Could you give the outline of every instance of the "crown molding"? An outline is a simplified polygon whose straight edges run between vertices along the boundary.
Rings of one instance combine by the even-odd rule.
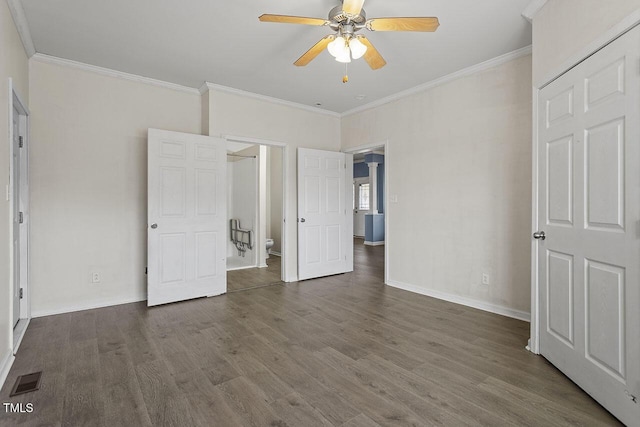
[[[7,0],[8,7],[12,16],[17,30],[28,58],[30,58],[37,53],[36,52],[35,48],[26,17],[22,4],[20,0]]]
[[[341,113],[341,117],[345,117],[381,106],[413,95],[461,78],[492,68],[524,56],[530,55],[532,51],[531,45],[530,45],[486,61],[452,73],[436,79],[386,97]]]
[[[39,62],[51,64],[77,69],[111,77],[150,85],[164,88],[195,95],[200,95],[198,89],[193,88],[151,78],[128,73],[75,61],[48,55],[37,53],[30,59]]]
[[[534,17],[539,10],[546,4],[548,0],[531,0],[527,6],[522,13],[522,16],[530,22],[532,22]]]
[[[341,114],[339,113],[319,108],[306,105],[277,98],[259,94],[242,90],[207,82],[206,81],[200,89],[201,94],[209,90],[213,90],[217,91],[241,96],[280,105],[282,105],[307,111],[332,117],[340,118]]]

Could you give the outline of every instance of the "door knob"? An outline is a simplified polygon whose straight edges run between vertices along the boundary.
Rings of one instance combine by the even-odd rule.
[[[305,218],[301,218],[300,221],[301,222],[303,223],[306,222]]]
[[[543,231],[538,231],[533,233],[533,237],[536,239],[545,240],[546,238],[545,232]]]
[[[150,227],[153,229],[156,229],[158,227],[157,223],[152,223]]]

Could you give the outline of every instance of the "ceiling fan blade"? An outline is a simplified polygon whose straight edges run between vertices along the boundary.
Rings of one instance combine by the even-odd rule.
[[[379,69],[385,66],[386,62],[377,50],[367,38],[363,36],[359,35],[358,38],[361,42],[367,46],[367,50],[364,55],[364,59],[373,70]]]
[[[408,31],[435,32],[439,25],[439,21],[437,17],[398,17],[396,18],[375,18],[371,19],[366,22],[366,28],[372,31]]]
[[[303,17],[283,15],[264,14],[259,17],[260,22],[288,23],[291,24],[301,24],[306,25],[321,26],[328,25],[329,21],[324,19],[316,18]]]
[[[363,7],[364,1],[366,0],[344,0],[342,10],[348,14],[355,16],[359,15]]]
[[[297,66],[305,66],[318,56],[327,46],[329,43],[335,39],[335,34],[326,36],[313,46],[294,63]]]

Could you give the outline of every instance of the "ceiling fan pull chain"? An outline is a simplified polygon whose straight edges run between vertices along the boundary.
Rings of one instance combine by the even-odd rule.
[[[348,78],[348,63],[345,63],[345,74],[342,80],[343,83],[347,83],[349,79]]]

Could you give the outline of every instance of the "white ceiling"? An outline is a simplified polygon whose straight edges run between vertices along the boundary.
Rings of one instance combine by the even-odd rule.
[[[308,0],[304,1],[198,0],[58,0],[54,1],[22,0],[29,26],[37,52],[197,88],[205,81],[307,105],[314,106],[340,113],[531,44],[531,26],[521,15],[530,0],[367,0],[364,7],[368,18],[400,16],[438,16],[441,24],[436,33],[374,33],[363,30],[388,62],[384,68],[373,72],[362,59],[349,64],[349,83],[342,84],[343,67],[325,51],[306,67],[294,67],[293,62],[317,41],[330,32],[328,28],[286,24],[260,23],[257,16],[268,13],[326,18],[330,9],[338,4],[338,0]],[[355,99],[359,95],[366,95],[365,99]]]

